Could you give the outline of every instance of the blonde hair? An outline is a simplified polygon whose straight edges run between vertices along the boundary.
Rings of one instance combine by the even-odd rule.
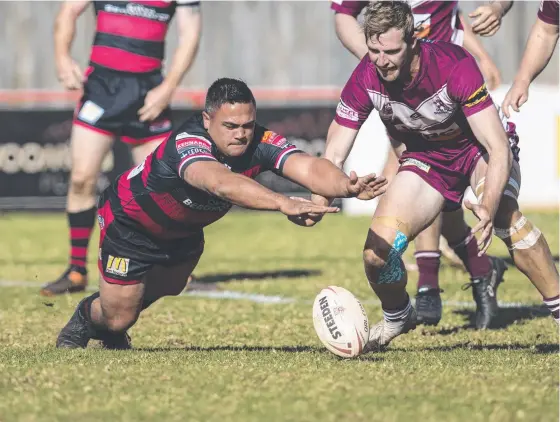
[[[412,42],[414,35],[414,19],[410,5],[405,1],[398,1],[373,1],[368,4],[364,16],[363,28],[366,39],[384,34],[392,28],[403,31],[403,37],[406,43]]]

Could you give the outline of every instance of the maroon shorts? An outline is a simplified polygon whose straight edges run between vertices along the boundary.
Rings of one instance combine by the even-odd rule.
[[[167,240],[158,239],[145,232],[132,220],[114,213],[111,207],[110,199],[102,193],[98,206],[98,221],[100,228],[100,234],[98,264],[99,271],[105,281],[112,284],[128,285],[140,283],[154,265],[173,266],[199,258],[204,248],[204,237],[202,229],[186,238]]]
[[[470,177],[479,159],[485,152],[484,148],[476,141],[463,140],[457,142],[453,141],[441,142],[429,142],[430,150],[407,150],[401,155],[399,172],[406,171],[414,172],[445,197],[444,211],[453,211],[461,207],[462,200],[466,189],[470,184]]]

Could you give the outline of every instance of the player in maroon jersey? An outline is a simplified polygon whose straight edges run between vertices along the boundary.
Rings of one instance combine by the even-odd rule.
[[[81,1],[66,1],[62,4],[55,23],[55,57],[59,79],[67,90],[83,89],[83,95],[75,111],[70,146],[72,165],[70,176],[67,206],[70,240],[69,266],[59,278],[43,287],[41,293],[48,296],[69,292],[83,291],[87,284],[86,260],[89,240],[95,220],[95,207],[96,185],[102,162],[117,137],[131,146],[133,161],[139,164],[171,131],[171,115],[169,103],[175,90],[192,63],[199,43],[201,24],[198,0],[160,1]],[[92,2],[96,15],[96,30],[88,68],[84,74],[71,57],[70,52],[78,18]],[[177,15],[180,41],[166,75],[162,74],[166,34],[173,15]]]
[[[444,213],[442,222],[439,218],[428,228],[419,234],[415,241],[416,251],[414,255],[419,274],[417,286],[416,305],[418,322],[427,325],[437,325],[442,317],[442,305],[439,282],[439,272],[441,253],[454,262],[461,261],[474,282],[488,273],[491,266],[496,275],[488,280],[495,295],[506,267],[504,262],[494,257],[473,258],[478,252],[476,248],[470,247],[465,243],[466,222],[458,226],[456,222],[462,219],[462,209],[458,208],[455,217]],[[478,64],[491,90],[500,84],[500,74],[492,60],[466,22],[461,19],[458,1],[430,1],[409,1],[414,17],[415,36],[418,38],[449,42],[463,46],[478,59]],[[369,52],[362,30],[356,18],[369,3],[368,1],[358,1],[332,0],[331,7],[335,12],[335,26],[337,34],[343,45],[360,60]],[[487,286],[476,282],[477,288],[473,290],[478,308],[477,328],[488,328],[495,313],[495,299],[488,300]],[[481,6],[473,13],[480,21],[473,22],[479,30],[485,32],[487,24],[494,28],[493,12],[497,12],[497,6]],[[390,149],[383,173],[390,181],[398,171],[398,162],[394,151]],[[439,240],[442,229],[444,236],[451,248]]]
[[[545,299],[558,295],[558,273],[544,236],[521,212],[517,202],[520,186],[520,169],[508,142],[508,136],[474,58],[464,49],[451,43],[422,41],[415,38],[412,11],[406,1],[374,2],[366,8],[364,28],[368,52],[356,68],[343,90],[335,118],[329,130],[325,157],[341,168],[348,155],[361,125],[374,110],[378,112],[400,157],[401,166],[375,211],[363,252],[366,276],[382,304],[384,320],[371,328],[368,349],[386,347],[393,338],[416,327],[416,313],[406,292],[407,274],[401,259],[409,241],[434,221],[441,211],[451,211],[460,207],[466,187],[470,185],[477,196],[478,204],[465,203],[480,221],[468,234],[481,233],[478,243],[480,257],[489,247],[493,232],[505,242],[518,269],[528,277]],[[326,205],[329,199],[313,196],[314,203]]]
[[[356,197],[363,200],[372,199],[385,191],[386,179],[369,175],[359,178],[352,171],[349,178],[329,161],[303,153],[283,137],[257,124],[255,99],[246,84],[238,80],[223,78],[213,83],[207,94],[205,111],[190,118],[139,165],[121,175],[99,198],[100,246],[98,264],[101,275],[99,292],[81,301],[72,317],[58,337],[57,346],[68,348],[86,347],[91,338],[100,339],[107,348],[130,348],[126,330],[134,324],[140,312],[162,296],[180,294],[202,253],[204,245],[203,228],[223,217],[233,205],[252,209],[279,211],[298,224],[310,217],[338,211],[334,208],[289,198],[271,191],[253,180],[261,172],[272,171],[301,185],[318,194],[335,197]]]
[[[509,107],[519,113],[519,108],[528,100],[530,83],[539,75],[546,66],[553,54],[559,38],[559,14],[560,4],[558,0],[542,0],[540,6],[537,16],[538,16],[529,36],[521,64],[512,86],[508,92],[502,104],[502,108],[505,114],[509,117]]]

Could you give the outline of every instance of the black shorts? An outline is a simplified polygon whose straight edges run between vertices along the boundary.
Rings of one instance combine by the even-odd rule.
[[[146,94],[162,82],[163,78],[159,71],[145,74],[132,74],[120,72],[96,66],[90,66],[86,72],[86,80],[84,84],[84,93],[74,113],[74,123],[102,133],[120,137],[123,142],[134,144],[139,144],[167,136],[172,130],[171,111],[168,106],[153,122],[139,122],[138,110],[143,107]]]
[[[169,267],[181,264],[199,258],[204,248],[204,237],[202,229],[187,238],[168,240],[157,239],[144,232],[134,221],[121,216],[115,216],[110,205],[106,190],[100,197],[98,213],[98,221],[100,228],[100,234],[98,264],[99,270],[104,280],[112,284],[129,285],[141,283],[145,275],[156,265]]]

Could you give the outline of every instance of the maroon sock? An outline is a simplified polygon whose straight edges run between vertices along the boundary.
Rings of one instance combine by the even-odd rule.
[[[466,241],[470,234],[470,227],[469,230],[461,242],[455,245],[450,245],[454,250],[457,255],[461,259],[470,275],[474,279],[482,277],[488,274],[492,268],[489,257],[485,254],[479,257],[477,252],[479,252],[476,237],[472,236],[470,240],[467,243]]]
[[[88,210],[76,213],[67,213],[70,231],[70,242],[71,244],[69,262],[72,267],[83,274],[86,273],[87,250],[90,236],[95,222],[96,208],[92,208]]]
[[[418,251],[414,254],[418,267],[419,272],[418,287],[418,291],[433,289],[439,289],[439,280],[438,276],[440,264],[441,251]]]

